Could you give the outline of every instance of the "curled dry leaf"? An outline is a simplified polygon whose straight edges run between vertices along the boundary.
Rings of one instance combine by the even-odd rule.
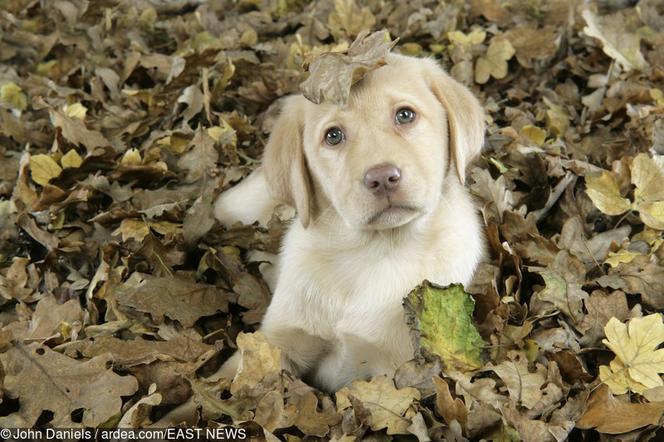
[[[583,10],[582,15],[587,25],[583,30],[586,35],[596,38],[601,41],[604,52],[627,70],[634,69],[642,70],[647,68],[648,64],[640,50],[640,37],[636,34],[628,31],[625,27],[624,17],[619,13],[601,17],[589,10]]]
[[[386,63],[386,59],[392,47],[396,44],[397,40],[390,40],[388,31],[381,31],[368,35],[364,33],[360,34],[350,47],[346,53],[332,52],[323,53],[313,60],[308,66],[309,76],[301,85],[301,91],[306,98],[315,103],[329,102],[341,106],[346,106],[353,84],[362,79],[367,72],[378,68]]]

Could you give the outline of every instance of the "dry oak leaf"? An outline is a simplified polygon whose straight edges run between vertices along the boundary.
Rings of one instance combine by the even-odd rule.
[[[80,340],[72,343],[64,349],[65,354],[73,356],[79,354],[86,358],[90,358],[109,353],[113,356],[115,366],[125,368],[143,364],[149,364],[155,361],[161,361],[194,362],[210,351],[214,351],[214,347],[199,341],[196,341],[185,336],[178,336],[168,341],[157,341],[138,338],[131,340],[124,340],[109,336],[101,336],[94,339]]]
[[[286,408],[288,412],[292,415],[293,424],[301,430],[305,435],[323,437],[329,432],[330,427],[336,424],[340,421],[341,417],[337,412],[335,407],[330,397],[321,395],[320,399],[315,393],[315,390],[296,378],[288,387],[288,392],[286,396],[288,402]]]
[[[491,366],[487,369],[494,371],[503,381],[507,387],[511,399],[516,403],[522,405],[527,408],[531,409],[538,405],[543,396],[542,386],[546,381],[546,369],[540,364],[536,364],[536,370],[532,373],[529,371],[527,358],[524,354],[514,354],[512,360],[506,360],[499,365]]]
[[[664,231],[664,171],[661,166],[646,154],[642,153],[633,158],[630,168],[631,174],[631,182],[635,185],[634,200],[631,204],[627,198],[621,196],[618,184],[612,172],[604,171],[598,176],[586,176],[587,193],[597,208],[604,213],[610,215],[620,215],[631,209],[638,211],[641,219],[648,227]]]
[[[516,27],[506,32],[505,36],[510,42],[515,49],[515,53],[516,58],[521,65],[526,68],[533,68],[533,61],[547,60],[554,56],[560,43],[560,37],[558,36],[555,28],[551,26],[547,26],[537,29],[530,27]]]
[[[641,295],[643,303],[658,310],[664,309],[664,268],[643,254],[635,257],[628,263],[621,263],[615,268],[611,268],[608,275],[604,275],[597,279],[598,283],[603,286],[622,290],[630,294],[637,294]]]
[[[613,397],[608,387],[601,385],[593,394],[588,402],[588,406],[585,412],[576,423],[576,427],[582,429],[595,428],[599,433],[614,434],[621,434],[649,425],[656,425],[660,422],[664,409],[664,402],[640,403],[623,402]]]
[[[177,321],[185,327],[192,327],[199,318],[212,315],[218,312],[226,312],[228,307],[228,298],[226,293],[214,286],[199,283],[177,277],[156,277],[136,272],[123,284],[114,289],[114,293],[119,305],[131,307],[139,311],[150,314],[156,322],[162,323],[165,316]]]
[[[240,332],[237,337],[236,341],[242,360],[239,370],[233,380],[230,391],[233,395],[237,395],[242,389],[252,389],[262,382],[269,381],[280,374],[282,368],[281,359],[281,350],[269,344],[264,335],[260,332],[248,333]]]
[[[475,81],[479,84],[485,84],[492,75],[496,79],[502,79],[506,77],[508,72],[508,65],[507,61],[511,59],[515,52],[515,50],[510,41],[502,37],[493,37],[485,55],[479,57],[476,62],[475,69]]]
[[[610,294],[606,294],[599,290],[595,290],[588,298],[584,300],[584,304],[587,311],[582,320],[577,326],[577,329],[583,333],[581,341],[587,345],[595,345],[599,342],[601,338],[605,337],[604,327],[613,316],[622,321],[630,317],[630,311],[628,305],[625,293],[621,291],[615,291]],[[633,310],[631,315],[636,316],[640,316],[640,310]]]
[[[565,250],[561,250],[556,256],[553,263],[545,268],[532,268],[538,271],[544,280],[546,287],[541,291],[536,293],[531,300],[531,309],[538,314],[548,312],[547,306],[550,304],[570,318],[576,324],[583,319],[583,300],[587,299],[588,295],[582,288],[585,281],[586,270],[584,264],[578,259]]]
[[[79,144],[85,146],[88,152],[92,152],[95,148],[108,146],[112,145],[100,132],[88,129],[82,120],[70,117],[64,113],[54,109],[49,109],[52,125],[61,129],[63,137],[75,144]]]
[[[367,36],[367,33],[361,33],[348,49],[347,53],[333,52],[326,52],[317,57],[309,66],[309,77],[300,86],[303,95],[309,100],[317,104],[328,101],[339,106],[346,106],[350,94],[351,86],[363,78],[366,73],[386,64],[386,58],[397,40],[391,40],[387,31],[379,31]]]
[[[53,412],[52,427],[75,427],[79,425],[71,421],[71,413],[75,410],[83,408],[82,426],[97,427],[120,413],[122,405],[122,396],[134,395],[138,388],[138,383],[133,376],[119,376],[109,368],[112,364],[112,356],[108,354],[99,356],[85,362],[72,359],[39,344],[32,344],[28,346],[16,346],[0,356],[1,361],[6,373],[3,390],[8,397],[20,399],[20,409],[15,413],[0,418],[0,426],[4,427],[13,426],[32,427],[45,409]]]
[[[628,325],[615,318],[611,318],[605,327],[606,339],[601,341],[616,354],[616,358],[607,366],[600,366],[600,378],[611,390],[615,394],[623,394],[630,390],[640,394],[647,389],[664,386],[663,382],[659,374],[664,372],[664,348],[657,349],[664,341],[664,325],[661,314],[656,313],[644,317],[631,319]]]
[[[377,431],[386,428],[388,435],[397,434],[408,434],[408,428],[411,424],[412,415],[414,415],[413,401],[420,399],[420,394],[417,389],[410,387],[399,389],[395,388],[393,381],[386,376],[378,376],[369,381],[355,380],[350,385],[341,389],[336,393],[337,403],[337,409],[339,413],[352,406],[350,398],[351,396],[359,400],[365,408],[369,411],[370,415],[366,421],[373,431]]]
[[[83,323],[85,315],[77,299],[71,299],[62,304],[58,304],[53,295],[47,295],[39,301],[32,316],[26,338],[34,340],[44,340],[62,335],[62,326],[66,324],[71,324],[75,322]]]

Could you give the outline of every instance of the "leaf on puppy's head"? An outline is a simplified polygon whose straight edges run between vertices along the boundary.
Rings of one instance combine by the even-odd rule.
[[[438,356],[449,367],[462,371],[478,370],[484,363],[484,357],[483,350],[485,343],[473,323],[474,300],[464,290],[462,285],[454,284],[444,287],[433,284],[425,280],[422,284],[414,289],[405,299],[404,304],[407,322],[415,342],[416,354],[421,352],[424,356],[431,355]]]
[[[386,64],[386,57],[399,39],[391,40],[389,34],[385,29],[368,35],[366,31],[360,34],[345,53],[339,52],[327,52],[320,55],[309,63],[305,63],[305,67],[311,75],[300,85],[301,92],[307,99],[316,104],[328,102],[342,106],[347,104],[352,86],[360,80],[369,72]]]

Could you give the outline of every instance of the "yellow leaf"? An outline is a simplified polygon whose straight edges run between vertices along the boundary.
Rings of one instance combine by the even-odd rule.
[[[41,154],[39,155],[30,156],[30,168],[33,181],[43,186],[47,184],[51,179],[59,176],[62,171],[61,167],[48,155]]]
[[[648,226],[655,229],[664,230],[664,172],[660,166],[650,157],[647,154],[641,153],[634,158],[630,167],[632,183],[636,186],[634,194],[634,209],[639,211],[639,214],[643,222]]]
[[[136,149],[133,148],[126,151],[122,158],[120,162],[123,165],[140,165],[142,161],[140,152]]]
[[[27,108],[27,98],[25,94],[19,86],[13,82],[10,82],[5,84],[0,87],[0,100],[10,107],[22,111]]]
[[[661,314],[657,313],[643,317],[631,319],[628,326],[614,317],[609,320],[605,327],[606,338],[602,342],[615,353],[616,357],[609,366],[600,367],[600,379],[610,387],[615,394],[621,394],[629,390],[640,393],[648,389],[664,385],[659,373],[664,373],[664,349],[657,349],[664,341],[664,325]]]
[[[611,361],[609,366],[603,365],[599,367],[600,380],[609,387],[612,393],[618,395],[627,393],[628,391],[632,391],[641,394],[647,389],[644,385],[635,381],[629,377],[625,366],[617,358]]]
[[[525,125],[521,130],[521,134],[535,143],[539,145],[543,144],[546,138],[547,133],[544,129],[531,125]]]
[[[545,118],[546,123],[550,130],[558,137],[563,136],[568,128],[570,123],[570,118],[568,112],[561,106],[556,104],[544,96],[544,101],[549,109],[546,111]]]
[[[157,14],[156,9],[150,6],[142,11],[139,17],[139,22],[143,28],[151,28],[155,23],[157,19]]]
[[[617,267],[621,263],[628,263],[632,261],[635,257],[640,255],[639,253],[633,252],[626,250],[621,250],[617,252],[610,252],[607,258],[604,262],[608,264],[613,268]]]
[[[223,144],[235,144],[237,136],[236,137],[236,132],[231,125],[226,122],[225,120],[221,120],[221,126],[214,126],[207,129],[207,133],[215,142]]]
[[[57,62],[56,60],[51,60],[47,62],[39,63],[37,66],[36,71],[39,75],[48,76],[51,74],[51,71],[55,66]]]
[[[501,79],[506,77],[508,70],[508,66],[507,61],[514,55],[515,51],[509,40],[501,37],[493,37],[485,55],[478,57],[475,68],[475,81],[480,84],[486,83],[492,75],[495,79]]]
[[[79,168],[83,161],[79,154],[74,149],[70,149],[60,160],[60,162],[63,168]]]
[[[664,201],[657,201],[659,202],[647,203],[643,203],[639,205],[637,209],[642,221],[648,226],[655,229],[664,230]]]
[[[612,173],[605,170],[599,176],[587,175],[585,179],[587,188],[586,192],[598,209],[604,213],[610,215],[619,215],[629,210],[630,206],[629,200],[621,196],[618,185]]]
[[[450,41],[454,43],[462,46],[480,44],[485,40],[486,36],[486,32],[481,30],[476,29],[468,34],[464,34],[464,33],[460,31],[456,31],[448,32],[448,37]]]
[[[650,97],[654,100],[656,105],[659,106],[664,106],[664,93],[663,91],[659,89],[654,88],[649,90]]]
[[[85,119],[87,112],[87,108],[79,102],[69,105],[65,105],[63,109],[66,115],[72,118],[78,119],[82,121]]]
[[[181,154],[185,151],[189,144],[189,140],[181,136],[174,134],[162,138],[157,141],[157,145],[162,146],[166,148],[173,153],[177,155]],[[207,130],[209,134],[211,128]]]

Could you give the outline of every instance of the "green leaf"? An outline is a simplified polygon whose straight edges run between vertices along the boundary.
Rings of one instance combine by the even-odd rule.
[[[453,284],[446,287],[442,287],[425,280],[422,284],[414,289],[406,298],[405,305],[407,321],[411,330],[417,338],[416,351],[438,355],[447,366],[464,371],[474,370],[482,367],[484,362],[483,351],[485,344],[473,323],[472,316],[474,309],[474,301],[464,290],[461,284]]]

